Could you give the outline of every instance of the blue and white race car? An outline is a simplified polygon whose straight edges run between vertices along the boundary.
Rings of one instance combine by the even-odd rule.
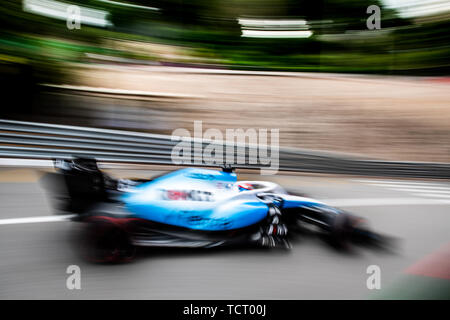
[[[174,171],[150,180],[137,180],[113,179],[99,169],[94,159],[77,158],[70,160],[59,160],[54,162],[57,172],[52,178],[64,183],[55,185],[54,194],[60,201],[59,209],[77,214],[77,220],[85,223],[84,250],[88,259],[99,262],[115,262],[131,260],[135,256],[136,248],[141,246],[166,247],[197,247],[210,248],[220,246],[250,246],[291,248],[289,238],[306,226],[312,226],[319,232],[334,246],[343,247],[352,242],[380,245],[386,243],[386,238],[369,230],[364,220],[310,198],[291,194],[275,183],[263,181],[237,181],[237,176],[230,167],[223,167],[221,171],[202,168],[187,168]]]

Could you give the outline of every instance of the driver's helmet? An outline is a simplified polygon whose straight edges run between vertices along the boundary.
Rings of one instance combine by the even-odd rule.
[[[241,183],[239,184],[238,185],[239,191],[244,191],[253,190],[254,188],[254,186],[252,184],[248,183]]]

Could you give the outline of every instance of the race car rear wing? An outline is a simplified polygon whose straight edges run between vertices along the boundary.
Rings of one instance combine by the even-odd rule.
[[[108,201],[108,194],[106,190],[109,188],[116,188],[118,182],[99,170],[96,160],[91,158],[74,158],[72,159],[54,159],[53,161],[56,172],[52,173],[47,173],[43,178],[43,183],[45,188],[50,194],[54,205],[58,211],[82,214],[86,212],[91,207],[99,202]]]

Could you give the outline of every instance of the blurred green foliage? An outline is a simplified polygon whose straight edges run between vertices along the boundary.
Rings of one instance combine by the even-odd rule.
[[[204,63],[219,63],[235,68],[376,73],[407,74],[448,74],[450,57],[449,37],[450,25],[447,19],[437,18],[423,24],[400,18],[394,10],[382,8],[382,29],[370,31],[366,29],[367,7],[372,4],[383,5],[379,0],[231,0],[227,1],[211,0],[116,0],[124,3],[159,8],[155,10],[119,5],[112,2],[97,0],[60,1],[108,11],[113,27],[103,28],[82,25],[81,30],[67,30],[65,21],[53,19],[23,11],[22,0],[13,0],[3,3],[0,9],[0,65],[28,65],[36,82],[70,82],[70,73],[60,66],[64,62],[87,62],[86,53],[94,53],[109,56],[142,60],[162,59],[149,50],[145,52],[113,47],[114,41],[133,41],[139,43],[154,43],[189,49],[186,54],[192,55],[192,61]],[[245,17],[303,18],[309,22],[313,36],[307,39],[279,39],[243,38],[236,18]],[[175,57],[171,62],[191,61],[188,56],[181,60]]]

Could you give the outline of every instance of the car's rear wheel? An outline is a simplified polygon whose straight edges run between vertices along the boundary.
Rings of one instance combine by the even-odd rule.
[[[131,244],[126,230],[121,226],[108,220],[96,219],[86,223],[84,238],[84,254],[87,260],[97,263],[118,263],[131,261],[135,257],[136,248]]]

